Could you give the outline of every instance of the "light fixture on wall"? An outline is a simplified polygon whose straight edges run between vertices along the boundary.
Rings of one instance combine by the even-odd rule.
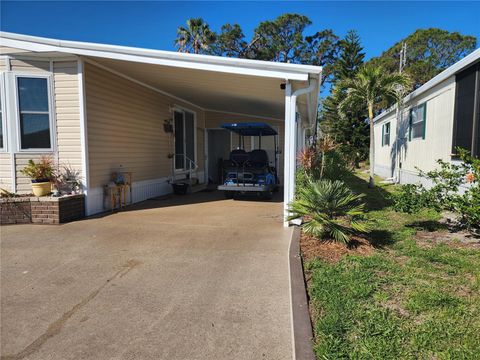
[[[164,131],[167,133],[173,133],[173,121],[171,118],[169,119],[164,120],[164,125],[163,123],[164,129]]]

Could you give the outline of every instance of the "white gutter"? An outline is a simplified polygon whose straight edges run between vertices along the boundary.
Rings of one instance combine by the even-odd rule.
[[[285,156],[284,163],[284,214],[285,217],[284,226],[288,227],[288,221],[286,220],[289,214],[288,209],[288,205],[294,198],[295,191],[296,153],[297,149],[296,138],[296,103],[299,96],[310,93],[316,89],[316,82],[312,79],[308,87],[298,89],[290,95],[291,84],[287,82],[286,102],[286,107],[284,152]],[[306,103],[310,102],[309,98]]]
[[[161,50],[106,44],[55,39],[0,31],[0,38],[15,40],[34,43],[38,45],[49,45],[57,47],[71,47],[81,49],[97,50],[154,57],[176,60],[222,64],[230,63],[232,65],[248,67],[267,70],[278,70],[285,69],[306,74],[314,73],[321,74],[321,67],[313,65],[296,64],[292,63],[273,62],[269,61],[248,59],[225,57],[209,55],[184,53],[180,52]]]
[[[307,81],[310,74],[320,74],[322,69],[316,66],[243,59],[204,55],[190,54],[175,52],[130,47],[51,39],[4,32],[0,32],[0,45],[37,52],[61,52],[79,55],[97,57],[136,62],[201,70],[213,71],[256,76],[303,81]]]
[[[304,88],[298,89],[292,94],[291,99],[292,105],[295,110],[296,108],[296,101],[298,96],[311,93],[316,87],[316,81],[310,81],[310,82],[309,86]],[[309,97],[307,100],[308,113],[310,118],[309,121],[312,122],[313,120],[313,112],[311,108],[310,102],[311,102]]]
[[[479,60],[480,60],[480,48],[475,50],[471,53],[436,76],[431,79],[420,87],[403,98],[403,102],[404,104],[411,101],[420,95],[424,93],[430,89],[451,77],[455,75],[463,69]],[[375,123],[396,109],[396,104],[375,117],[373,121]]]

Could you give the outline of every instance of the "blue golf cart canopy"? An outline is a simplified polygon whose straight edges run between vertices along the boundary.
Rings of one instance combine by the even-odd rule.
[[[262,122],[245,122],[243,123],[226,123],[221,125],[221,127],[228,130],[238,134],[242,136],[270,136],[277,135],[277,131],[273,129],[270,125]]]

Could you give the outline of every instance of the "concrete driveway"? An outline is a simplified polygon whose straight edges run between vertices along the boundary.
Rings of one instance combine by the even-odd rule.
[[[196,194],[164,200],[149,200],[127,211],[103,217],[57,226],[27,225],[5,226],[1,227],[1,359],[277,359],[292,359],[288,261],[289,231],[282,228],[282,202],[268,202],[224,200],[215,192]]]

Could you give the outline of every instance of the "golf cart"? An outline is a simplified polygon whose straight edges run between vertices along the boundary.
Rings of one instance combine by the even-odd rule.
[[[279,182],[277,172],[277,131],[267,124],[260,122],[251,122],[247,123],[232,123],[220,125],[222,128],[237,134],[239,139],[238,148],[230,152],[229,160],[224,161],[222,172],[223,173],[222,184],[218,186],[218,190],[224,191],[226,197],[231,198],[239,194],[255,194],[262,198],[269,199],[273,196],[273,192],[277,190]],[[262,148],[262,137],[267,136],[274,136],[274,166],[270,166],[268,155],[266,150]],[[244,143],[246,137],[258,137],[258,149],[251,150],[250,152],[245,151]]]

